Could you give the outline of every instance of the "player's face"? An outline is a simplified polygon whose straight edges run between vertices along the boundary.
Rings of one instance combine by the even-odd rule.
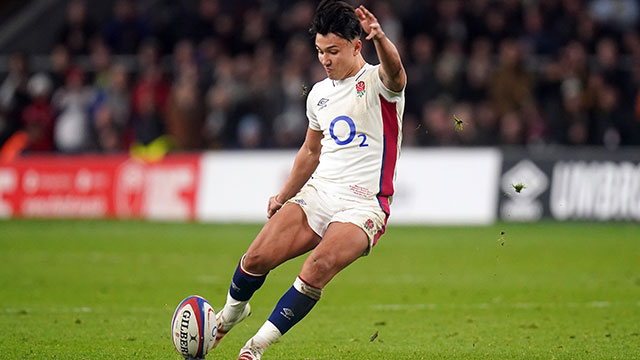
[[[357,39],[350,41],[332,33],[324,35],[318,33],[316,36],[316,48],[319,61],[323,66],[329,78],[333,80],[339,80],[347,78],[356,74],[359,69],[358,64],[358,60],[362,44],[361,40]]]

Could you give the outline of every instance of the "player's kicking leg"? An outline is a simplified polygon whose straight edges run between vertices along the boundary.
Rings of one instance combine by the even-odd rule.
[[[269,271],[287,260],[294,258],[309,251],[315,247],[321,238],[307,225],[305,212],[296,204],[287,204],[280,209],[265,225],[240,261],[233,276],[225,305],[217,315],[218,334],[214,344],[214,348],[232,328],[250,315],[250,308],[249,301],[252,296],[263,284]]]
[[[261,287],[266,278],[266,274],[254,274],[244,269],[243,262],[245,256],[243,256],[238,265],[232,279],[225,306],[216,315],[216,320],[218,329],[215,341],[213,347],[215,348],[222,339],[233,327],[248,317],[251,312],[249,301],[255,291]]]
[[[269,318],[259,330],[241,349],[238,360],[259,360],[267,347],[276,341],[310,312],[321,296],[323,287],[339,272],[362,255],[369,245],[369,240],[366,234],[361,228],[349,223],[331,223],[328,228],[323,239],[306,260],[299,275],[292,286],[280,299]]]

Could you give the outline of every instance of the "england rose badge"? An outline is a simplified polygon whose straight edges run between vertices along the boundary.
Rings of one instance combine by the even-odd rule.
[[[356,85],[356,92],[358,97],[363,97],[366,91],[365,88],[365,82],[363,81],[359,81]]]

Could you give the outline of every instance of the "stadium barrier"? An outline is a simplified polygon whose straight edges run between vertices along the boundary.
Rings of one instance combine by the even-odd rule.
[[[295,151],[226,151],[197,154],[172,154],[157,162],[147,163],[125,155],[25,156],[10,163],[0,164],[0,217],[95,218],[135,218],[159,220],[188,220],[230,222],[262,222],[266,220],[266,200],[280,189],[292,167]],[[612,152],[597,150],[556,149],[544,152],[532,152],[521,149],[471,148],[448,148],[424,149],[408,148],[403,151],[397,166],[398,175],[390,223],[413,224],[481,225],[494,223],[498,219],[505,221],[535,221],[545,218],[559,220],[620,221],[640,221],[640,151],[634,150]],[[517,193],[514,187],[522,183],[523,189]]]
[[[390,223],[421,224],[487,224],[495,221],[497,188],[493,185],[497,182],[501,158],[499,151],[492,149],[440,149],[426,150],[408,149],[402,153],[397,165],[398,178],[392,206]],[[258,151],[254,152],[226,152],[208,153],[203,156],[201,166],[201,190],[196,218],[211,221],[238,221],[260,222],[266,220],[266,209],[268,197],[279,191],[291,168],[296,153],[292,151],[277,151],[271,152]]]
[[[148,164],[126,156],[32,156],[21,158],[9,164],[0,164],[0,217],[55,217],[90,218],[131,218],[187,220],[195,218],[195,205],[198,186],[200,155],[172,155],[157,163]]]
[[[504,193],[499,198],[499,218],[508,221],[536,221],[543,218],[559,220],[610,221],[640,221],[640,149],[634,148],[612,152],[601,149],[579,149],[563,148],[537,152],[514,149],[504,152],[500,189]],[[513,184],[523,183],[526,187],[518,194],[514,193]]]

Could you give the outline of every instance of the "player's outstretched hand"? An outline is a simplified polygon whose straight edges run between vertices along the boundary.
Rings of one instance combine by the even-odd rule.
[[[362,5],[354,10],[359,19],[361,25],[363,29],[368,35],[365,40],[378,39],[382,39],[385,35],[376,17],[367,9]]]
[[[279,202],[277,199],[277,195],[276,195],[269,197],[267,212],[267,218],[271,218],[283,205],[283,203]]]

